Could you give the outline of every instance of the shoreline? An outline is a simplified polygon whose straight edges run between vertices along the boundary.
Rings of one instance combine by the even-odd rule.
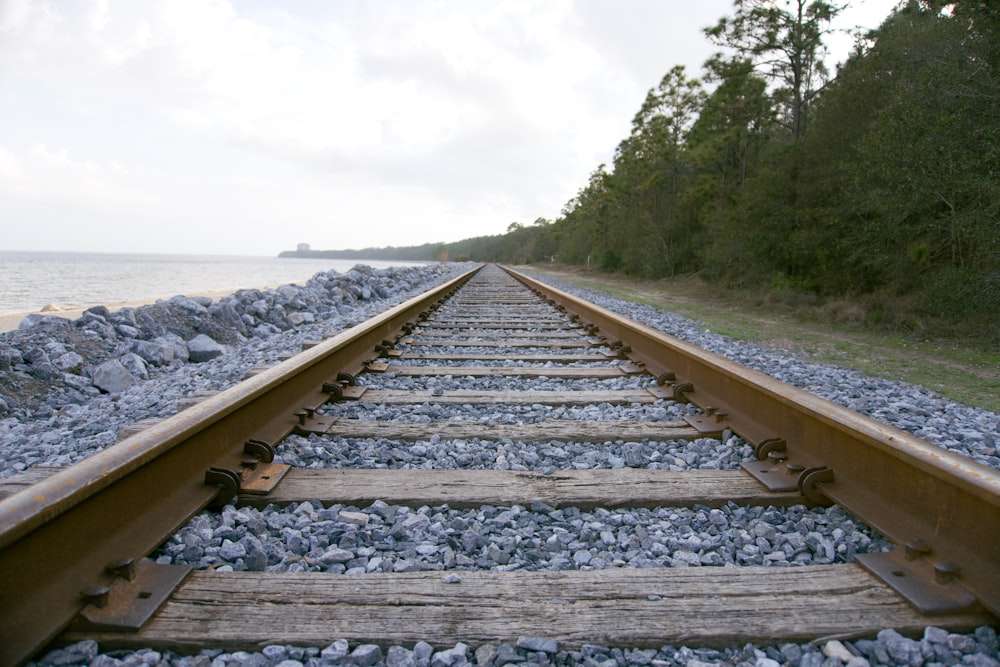
[[[167,300],[177,295],[157,296],[127,301],[68,308],[58,308],[50,310],[41,310],[0,314],[0,334],[17,330],[20,323],[26,316],[34,314],[48,315],[65,318],[71,321],[78,319],[87,309],[102,305],[112,312],[125,308],[135,308],[146,305],[150,305],[163,300]],[[209,290],[186,293],[182,296],[195,297],[209,297],[215,300],[233,294],[236,290]],[[280,286],[281,284],[259,286],[245,289],[271,290]]]

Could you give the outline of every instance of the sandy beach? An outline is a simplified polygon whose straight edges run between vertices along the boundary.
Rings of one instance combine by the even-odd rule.
[[[86,309],[94,306],[85,306],[87,307],[62,309],[58,308],[28,312],[0,314],[0,333],[16,330],[22,319],[30,314],[40,314],[56,316],[72,320],[78,319]],[[136,307],[151,304],[157,301],[170,298],[175,295],[160,296],[139,300],[106,304],[94,304],[106,306],[111,312],[128,307]],[[232,290],[221,290],[217,291],[207,291],[191,293],[185,296],[205,296],[216,299],[232,294]],[[261,290],[274,289],[280,285],[271,285],[257,288]]]

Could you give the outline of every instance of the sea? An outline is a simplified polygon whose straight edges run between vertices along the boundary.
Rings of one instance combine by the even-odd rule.
[[[303,284],[316,273],[334,270],[343,273],[360,263],[377,268],[426,264],[422,262],[399,262],[380,260],[305,259],[255,256],[137,254],[0,251],[0,314],[37,312],[48,306],[64,310],[142,301],[149,302],[181,294],[189,295],[206,292],[233,292],[239,289],[269,287],[292,283]]]

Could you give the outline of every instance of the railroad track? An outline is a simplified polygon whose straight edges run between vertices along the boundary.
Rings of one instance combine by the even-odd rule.
[[[51,643],[95,638],[103,648],[154,647],[185,652],[205,648],[254,649],[270,643],[325,647],[334,638],[391,646],[429,639],[440,645],[512,642],[522,636],[545,636],[568,646],[589,642],[632,647],[681,643],[709,646],[867,636],[886,626],[914,634],[930,624],[958,631],[996,622],[1000,596],[1000,473],[524,277],[488,265],[386,312],[134,434],[72,468],[31,470],[7,482],[0,506],[0,664],[22,663]],[[544,571],[478,571],[475,555],[486,548],[456,533],[452,553],[419,561],[412,550],[388,573],[370,567],[378,550],[406,540],[405,530],[364,551],[370,572],[341,575],[351,564],[331,542],[303,557],[302,568],[342,564],[325,572],[228,571],[154,562],[148,557],[202,509],[224,513],[237,508],[295,507],[293,521],[334,522],[353,526],[350,540],[379,532],[379,514],[410,513],[416,523],[429,521],[426,508],[503,508],[516,519],[523,507],[571,521],[583,510],[609,512],[618,508],[684,508],[842,506],[894,542],[893,551],[860,554],[853,563],[788,567],[628,567],[588,550],[520,534],[512,543],[556,554]],[[494,456],[512,442],[571,443],[649,442],[674,444],[712,438],[723,447],[734,433],[753,446],[757,459],[736,470],[669,471],[622,460],[612,468],[472,469],[484,446]],[[373,459],[363,469],[294,467],[274,461],[295,448],[361,447],[374,440],[455,442],[454,470],[392,469],[412,454],[399,446],[388,460]],[[594,405],[627,407],[630,417],[587,419]],[[465,406],[486,406],[497,418],[463,418]],[[477,388],[452,388],[454,377],[478,378]],[[381,405],[409,412],[399,418],[379,418]],[[478,453],[463,453],[470,440],[480,446]],[[516,418],[527,407],[540,418]]]

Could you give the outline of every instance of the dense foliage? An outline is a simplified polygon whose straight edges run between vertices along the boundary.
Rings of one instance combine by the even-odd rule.
[[[733,14],[705,30],[706,38],[727,49],[707,62],[699,79],[678,66],[670,70],[647,96],[609,166],[600,164],[556,220],[512,225],[506,235],[468,240],[442,247],[450,257],[525,263],[555,259],[648,278],[694,273],[729,286],[776,289],[865,302],[869,319],[902,319],[890,311],[901,308],[907,318],[980,324],[996,333],[1000,320],[1000,4],[989,0],[906,0],[875,32],[859,37],[855,51],[832,79],[822,67],[823,41],[838,7],[822,0],[736,0]]]
[[[774,2],[737,2],[736,17],[722,20],[707,34],[738,48],[730,59],[718,56],[705,65],[705,81],[714,85],[709,93],[677,67],[650,94],[615,156],[612,172],[601,166],[553,225],[562,261],[598,263],[605,268],[652,278],[693,271],[731,285],[768,285],[824,295],[882,295],[884,300],[907,299],[916,312],[949,319],[980,318],[988,325],[1000,312],[1000,12],[994,3],[963,1],[942,6],[910,0],[861,43],[836,76],[817,93],[819,36],[834,10],[823,2],[792,2],[793,10],[779,10]]]

